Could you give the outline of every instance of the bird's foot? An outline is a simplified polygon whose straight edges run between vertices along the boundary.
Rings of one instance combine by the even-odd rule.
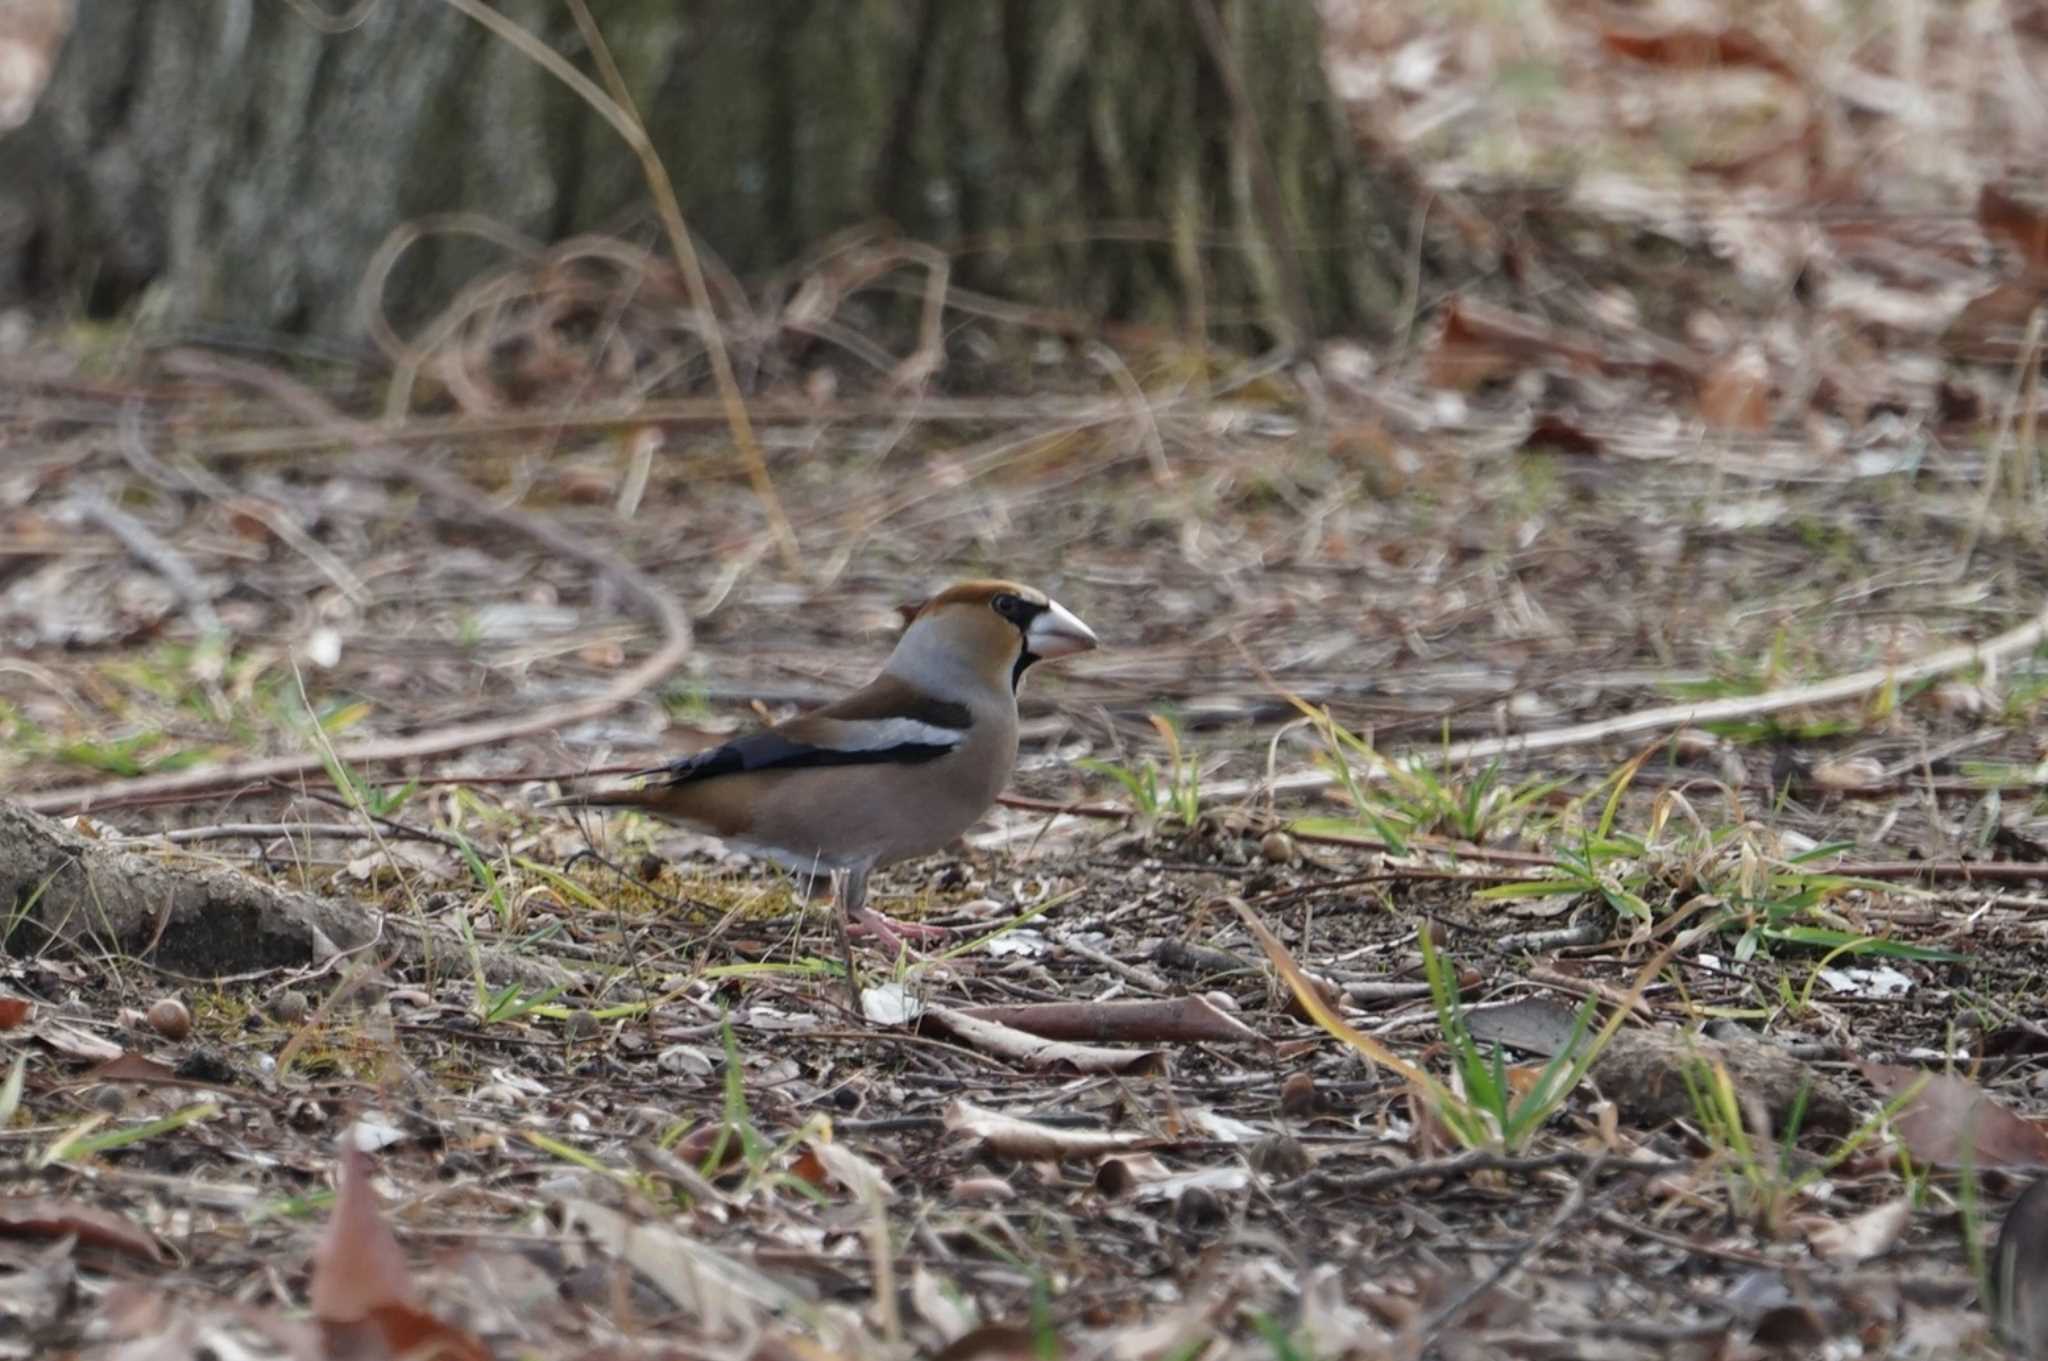
[[[871,936],[892,958],[907,954],[914,959],[920,957],[903,941],[905,936],[918,937],[928,941],[948,939],[951,933],[947,928],[896,920],[864,907],[849,912],[849,934]]]

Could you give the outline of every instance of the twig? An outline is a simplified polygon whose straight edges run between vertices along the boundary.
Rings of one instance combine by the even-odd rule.
[[[1470,1283],[1422,1324],[1415,1335],[1426,1351],[1431,1340],[1477,1300],[1502,1283],[1542,1247],[1557,1237],[1584,1208],[1590,1185],[1602,1170],[1603,1159],[1596,1157],[1582,1173],[1548,1222],[1512,1251],[1488,1274]]]
[[[1150,398],[1115,351],[1105,344],[1094,342],[1087,347],[1087,355],[1091,363],[1110,376],[1129,404],[1133,415],[1139,425],[1139,433],[1156,485],[1163,488],[1173,486],[1177,480],[1174,470],[1168,459],[1156,416]]]
[[[464,850],[463,845],[455,840],[398,821],[321,790],[294,786],[281,780],[271,780],[270,787],[279,793],[292,797],[302,797],[346,813],[368,818],[372,822],[397,834],[403,839],[424,840],[459,853]],[[446,783],[464,783],[458,779],[451,779]],[[499,851],[493,848],[489,853],[496,855]],[[414,781],[424,785],[428,781]],[[486,848],[476,847],[480,852]]]
[[[115,536],[129,553],[165,579],[185,602],[195,625],[203,636],[212,637],[224,634],[223,626],[211,603],[211,597],[195,571],[181,554],[143,523],[112,505],[96,491],[83,491],[74,500],[84,516]]]
[[[922,425],[1012,425],[1054,418],[1076,422],[1076,429],[1112,423],[1129,417],[1129,404],[1121,398],[1088,399],[928,397],[909,407],[898,397],[853,397],[822,403],[800,398],[760,396],[747,406],[754,423],[774,425],[843,425],[867,422],[893,425],[906,419]],[[416,445],[455,440],[493,440],[512,435],[558,430],[610,430],[626,422],[667,427],[695,427],[723,423],[726,413],[716,398],[680,397],[643,400],[593,402],[575,408],[414,417],[403,426],[385,429],[382,436],[393,445]],[[221,432],[188,447],[202,456],[217,459],[242,459],[316,450],[336,443],[328,434],[298,426],[258,427]],[[1251,403],[1216,403],[1201,408],[1220,421],[1262,411]],[[388,331],[388,323],[377,323],[387,331],[394,364],[402,363],[409,351],[403,339]],[[1181,410],[1183,403],[1154,403],[1154,411]]]
[[[2001,882],[2048,881],[2048,862],[1968,861],[1843,863],[1827,869],[1825,873],[1849,877],[1892,880],[1919,879],[1968,882],[1974,880]]]
[[[263,497],[238,497],[234,488],[188,457],[174,467],[163,462],[148,446],[142,427],[139,402],[131,400],[122,407],[118,427],[119,447],[129,465],[158,484],[192,491],[223,505],[234,501],[236,510],[259,522],[280,540],[316,566],[354,605],[367,604],[368,592],[363,582],[338,556],[316,541],[289,511]]]
[[[361,824],[300,824],[267,822],[263,823],[225,823],[110,838],[111,844],[122,845],[149,842],[185,844],[246,838],[263,839],[302,837],[306,838],[359,839],[366,834]],[[455,844],[433,834],[400,828],[391,830],[391,834],[399,838],[437,843],[457,850]]]
[[[2028,622],[1984,643],[1967,643],[1946,648],[1910,663],[1869,668],[1834,679],[1753,696],[1739,696],[1714,701],[1663,706],[1627,715],[1543,732],[1475,740],[1429,750],[1430,758],[1445,765],[1556,750],[1708,723],[1740,720],[1796,708],[1859,699],[1888,685],[1902,686],[2027,652],[2048,637],[2048,607]],[[1324,770],[1303,770],[1270,780],[1231,780],[1203,789],[1205,799],[1227,800],[1244,797],[1262,789],[1296,793],[1322,789],[1336,783],[1336,775]],[[1379,768],[1356,772],[1361,780],[1381,778]]]
[[[1654,1159],[1621,1159],[1606,1157],[1604,1151],[1571,1149],[1531,1155],[1514,1155],[1482,1147],[1442,1158],[1378,1168],[1354,1175],[1314,1169],[1295,1181],[1275,1188],[1276,1193],[1312,1192],[1319,1203],[1328,1203],[1331,1198],[1394,1189],[1418,1181],[1455,1178],[1482,1172],[1525,1174],[1561,1168],[1585,1168],[1597,1162],[1610,1171],[1658,1175],[1683,1170],[1690,1165],[1682,1161]]]
[[[1170,994],[1174,989],[1157,974],[1130,964],[1079,940],[1074,931],[1058,931],[1052,937],[1058,945],[1111,972],[1138,987],[1158,994]]]

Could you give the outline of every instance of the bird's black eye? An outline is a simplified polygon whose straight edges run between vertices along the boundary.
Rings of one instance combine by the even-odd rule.
[[[1022,623],[1030,615],[1030,606],[1021,598],[1011,593],[1002,593],[994,596],[991,601],[991,606],[998,614],[1014,623]]]

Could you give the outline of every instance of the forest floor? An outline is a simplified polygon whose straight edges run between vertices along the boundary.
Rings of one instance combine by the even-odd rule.
[[[281,415],[290,384],[184,357],[117,380],[72,367],[11,384],[0,495],[0,778],[9,794],[165,867],[225,867],[414,927],[433,952],[315,944],[299,962],[192,964],[204,914],[19,950],[6,969],[25,1069],[4,1140],[19,1153],[9,1233],[21,1355],[136,1355],[166,1328],[285,1349],[309,1289],[375,1253],[320,1237],[343,1131],[356,1127],[438,1342],[519,1354],[1318,1356],[1741,1356],[1832,1339],[1874,1355],[1956,1354],[1988,1345],[1977,1287],[2001,1212],[2040,1150],[2037,996],[2048,962],[2040,613],[2048,551],[2026,502],[1983,498],[1984,459],[1925,433],[1859,456],[1689,430],[1632,453],[1540,449],[1515,398],[1329,400],[1281,369],[1235,385],[1170,352],[1129,359],[1147,409],[1098,396],[760,403],[756,417],[801,555],[790,565],[712,412],[546,423],[452,418],[387,435]],[[1103,650],[1032,674],[1017,798],[958,849],[879,877],[882,906],[953,932],[914,961],[862,954],[863,1015],[850,1012],[826,913],[799,908],[782,878],[655,823],[534,808],[585,773],[653,764],[865,680],[889,647],[898,600],[955,577],[997,572],[1047,587],[1098,630]],[[1375,1064],[1307,1018],[1243,915],[1260,918],[1356,1026],[1426,1077]],[[581,715],[665,642],[613,570],[630,562],[689,617],[671,673]],[[1543,1076],[1586,997],[1621,1026],[1575,1086]],[[512,727],[394,767],[370,757],[474,722]],[[562,971],[550,988],[495,972],[510,957]],[[1424,931],[1456,984],[1430,993]],[[152,1030],[150,1005],[171,996],[190,1019]],[[1896,1071],[1956,1076],[1915,1093]],[[1486,1095],[1498,1043],[1509,1096]]]
[[[559,255],[393,363],[247,362],[80,328],[11,342],[0,371],[0,896],[11,908],[0,1008],[15,1066],[0,1087],[0,1146],[16,1155],[0,1218],[0,1356],[1481,1358],[1994,1355],[1987,1294],[2004,1226],[2011,1311],[2048,1319],[2048,1198],[2013,1203],[2048,1157],[2039,991],[2048,971],[2048,506],[2034,434],[2048,224],[1989,189],[1971,219],[1760,211],[1741,195],[1541,203],[1467,184],[1431,220],[1498,225],[1500,277],[1451,301],[1418,290],[1392,341],[1253,357],[947,296],[944,367],[887,348],[903,273],[859,242],[732,337],[761,463],[711,390],[697,327],[617,254]],[[785,878],[654,821],[538,807],[819,703],[873,674],[910,596],[983,574],[1040,585],[1092,624],[1105,647],[1031,674],[1014,795],[958,847],[878,876],[880,907],[948,932],[907,959],[863,947],[854,1005],[826,911],[796,901]],[[1724,41],[1716,59],[1778,81],[1786,64]],[[1662,75],[1697,46],[1610,46]],[[1931,133],[1884,145],[1948,174]],[[1814,142],[1786,137],[1802,187]]]

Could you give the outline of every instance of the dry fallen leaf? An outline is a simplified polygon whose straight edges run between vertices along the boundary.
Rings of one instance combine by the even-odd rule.
[[[1542,319],[1525,316],[1465,298],[1453,298],[1443,309],[1426,351],[1426,380],[1434,386],[1462,392],[1472,391],[1491,381],[1511,377],[1529,368],[1558,369],[1579,372],[1598,372],[1608,367],[1604,356],[1590,342],[1563,333]]]
[[[1989,1098],[1975,1083],[1950,1074],[1926,1073],[1910,1068],[1865,1062],[1858,1065],[1864,1076],[1889,1103],[1924,1083],[1891,1120],[1894,1130],[1917,1161],[1940,1167],[2016,1168],[2048,1167],[2048,1133]]]
[[[155,1263],[166,1263],[171,1256],[147,1230],[116,1213],[61,1197],[23,1196],[0,1198],[0,1237],[56,1239],[75,1237],[78,1241]]]
[[[1709,429],[1719,431],[1758,432],[1767,429],[1770,423],[1769,401],[1770,379],[1767,362],[1761,349],[1753,345],[1744,345],[1708,367],[1699,387],[1698,406],[1702,419]]]
[[[1839,791],[1882,788],[1888,781],[1882,763],[1868,757],[1845,757],[1837,759],[1826,759],[1816,762],[1812,768],[1809,778],[1817,788]]]
[[[1986,183],[1980,190],[1977,208],[1978,223],[1988,236],[2005,242],[2016,250],[2025,266],[2031,270],[2048,268],[2048,213],[1993,183]]]
[[[1538,417],[1519,447],[1524,451],[1540,451],[1596,458],[1606,451],[1605,441],[1582,426],[1556,413],[1548,413]]]
[[[414,1275],[399,1244],[385,1221],[369,1178],[369,1162],[351,1128],[343,1141],[340,1182],[327,1230],[315,1252],[309,1294],[314,1317],[320,1324],[330,1354],[375,1361],[431,1357],[439,1361],[490,1361],[490,1353],[479,1340],[438,1320],[414,1303]]]
[[[384,1221],[375,1191],[369,1183],[369,1164],[351,1129],[343,1138],[339,1184],[325,1235],[315,1253],[309,1295],[314,1316],[324,1322],[343,1323],[362,1320],[377,1306],[413,1302],[412,1272],[401,1247]]]
[[[1910,1221],[1911,1205],[1909,1198],[1899,1197],[1845,1220],[1820,1219],[1807,1230],[1808,1241],[1820,1257],[1831,1262],[1852,1264],[1869,1260],[1889,1250],[1897,1241]]]
[[[1610,52],[1647,64],[1678,69],[1720,69],[1744,67],[1768,71],[1794,81],[1801,79],[1796,68],[1749,31],[1735,26],[1718,30],[1680,27],[1656,33],[1632,33],[1610,30],[1601,35],[1601,45]]]

